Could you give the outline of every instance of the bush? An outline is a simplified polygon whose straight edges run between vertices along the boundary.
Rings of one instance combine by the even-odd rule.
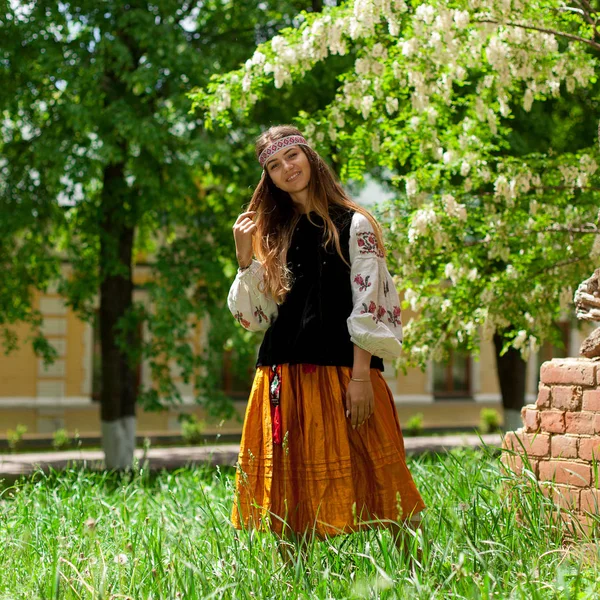
[[[18,423],[15,430],[7,430],[7,439],[10,450],[13,452],[17,450],[21,443],[24,435],[29,429],[24,425]]]
[[[404,428],[406,435],[411,436],[417,436],[422,434],[424,430],[423,423],[424,419],[424,415],[421,413],[417,413],[408,419]]]
[[[480,431],[484,434],[489,433],[493,433],[497,432],[501,430],[500,423],[500,416],[497,410],[489,408],[483,408],[480,413]]]
[[[72,442],[67,430],[62,427],[54,432],[53,437],[53,441],[52,445],[55,450],[63,450],[70,446]]]
[[[186,444],[193,445],[201,443],[203,440],[203,431],[205,424],[205,422],[198,419],[196,415],[188,415],[182,420],[181,433],[182,437]]]

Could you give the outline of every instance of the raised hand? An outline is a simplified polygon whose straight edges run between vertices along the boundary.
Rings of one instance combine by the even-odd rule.
[[[252,239],[257,227],[252,218],[256,213],[256,211],[248,211],[239,215],[233,226],[233,232],[236,248],[236,255],[240,268],[248,267],[252,261],[253,252]]]

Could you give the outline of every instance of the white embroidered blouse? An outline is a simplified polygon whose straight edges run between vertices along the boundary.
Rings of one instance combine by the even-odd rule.
[[[385,360],[397,358],[401,352],[402,332],[400,304],[398,294],[392,278],[388,270],[382,250],[378,246],[373,228],[369,220],[360,213],[355,213],[352,219],[349,247],[350,253],[353,309],[347,320],[348,329],[353,343],[368,352]]]
[[[387,360],[397,358],[401,352],[402,332],[400,303],[397,291],[387,267],[383,253],[379,247],[370,221],[360,213],[354,213],[350,226],[349,251],[351,270],[352,310],[346,321],[351,342],[375,356]],[[250,331],[266,330],[277,317],[279,308],[273,298],[262,290],[263,266],[257,261],[253,260],[251,266],[243,271],[239,271],[230,289],[228,297],[228,305],[232,314],[244,328]]]

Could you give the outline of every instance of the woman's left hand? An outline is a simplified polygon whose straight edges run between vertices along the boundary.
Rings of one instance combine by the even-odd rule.
[[[351,381],[348,384],[346,392],[346,416],[350,418],[353,430],[360,426],[374,413],[374,395],[371,381],[361,382]]]

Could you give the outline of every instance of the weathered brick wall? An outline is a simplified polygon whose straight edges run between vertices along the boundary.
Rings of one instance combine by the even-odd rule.
[[[503,453],[502,461],[518,473],[523,467],[526,453],[531,469],[542,485],[545,494],[552,498],[556,504],[574,511],[582,523],[587,522],[586,513],[600,513],[600,359],[571,358],[551,360],[541,366],[541,380],[536,404],[523,407],[522,414],[524,427],[505,436],[504,447],[513,451],[517,454]]]

